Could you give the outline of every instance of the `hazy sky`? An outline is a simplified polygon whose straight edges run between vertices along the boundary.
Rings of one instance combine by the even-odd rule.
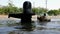
[[[32,3],[32,7],[44,7],[44,8],[46,7],[46,4],[45,4],[46,2],[45,2],[46,0],[11,0],[13,4],[18,7],[22,7],[23,6],[23,3],[24,1],[30,1]],[[60,0],[47,0],[47,7],[48,9],[57,9],[60,8]],[[0,5],[7,5],[9,1],[8,0],[0,0]]]

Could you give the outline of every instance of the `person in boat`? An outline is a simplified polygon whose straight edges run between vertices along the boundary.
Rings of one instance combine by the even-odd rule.
[[[46,13],[44,13],[44,15],[36,18],[40,21],[51,21],[46,18]]]

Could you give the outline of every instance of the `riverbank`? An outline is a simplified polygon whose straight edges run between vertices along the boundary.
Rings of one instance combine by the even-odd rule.
[[[8,18],[8,15],[0,15],[0,18]]]
[[[51,18],[60,19],[60,15],[56,15],[58,16],[45,16],[49,19],[53,19]],[[8,15],[0,15],[0,19],[3,19],[8,18]],[[37,19],[37,15],[34,15],[33,17],[32,15],[32,19]],[[17,19],[15,18],[10,18],[13,19]]]
[[[14,20],[18,18],[11,18],[13,17],[9,18],[8,19],[8,15],[0,15],[0,19],[3,20],[7,19]]]

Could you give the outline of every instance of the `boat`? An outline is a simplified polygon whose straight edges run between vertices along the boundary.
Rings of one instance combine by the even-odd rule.
[[[38,22],[50,22],[51,20],[47,18],[46,19],[46,14],[43,14],[45,15],[38,17],[37,15],[37,19],[40,21]]]

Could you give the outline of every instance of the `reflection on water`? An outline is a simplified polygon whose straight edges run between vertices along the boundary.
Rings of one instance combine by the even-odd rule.
[[[42,22],[34,21],[34,23],[29,23],[31,24],[28,23],[23,26],[21,26],[19,21],[21,20],[11,20],[7,19],[9,20],[0,20],[0,34],[60,34],[60,20],[59,22],[60,19],[51,19],[51,22]],[[22,27],[23,27],[23,28],[22,29]]]

